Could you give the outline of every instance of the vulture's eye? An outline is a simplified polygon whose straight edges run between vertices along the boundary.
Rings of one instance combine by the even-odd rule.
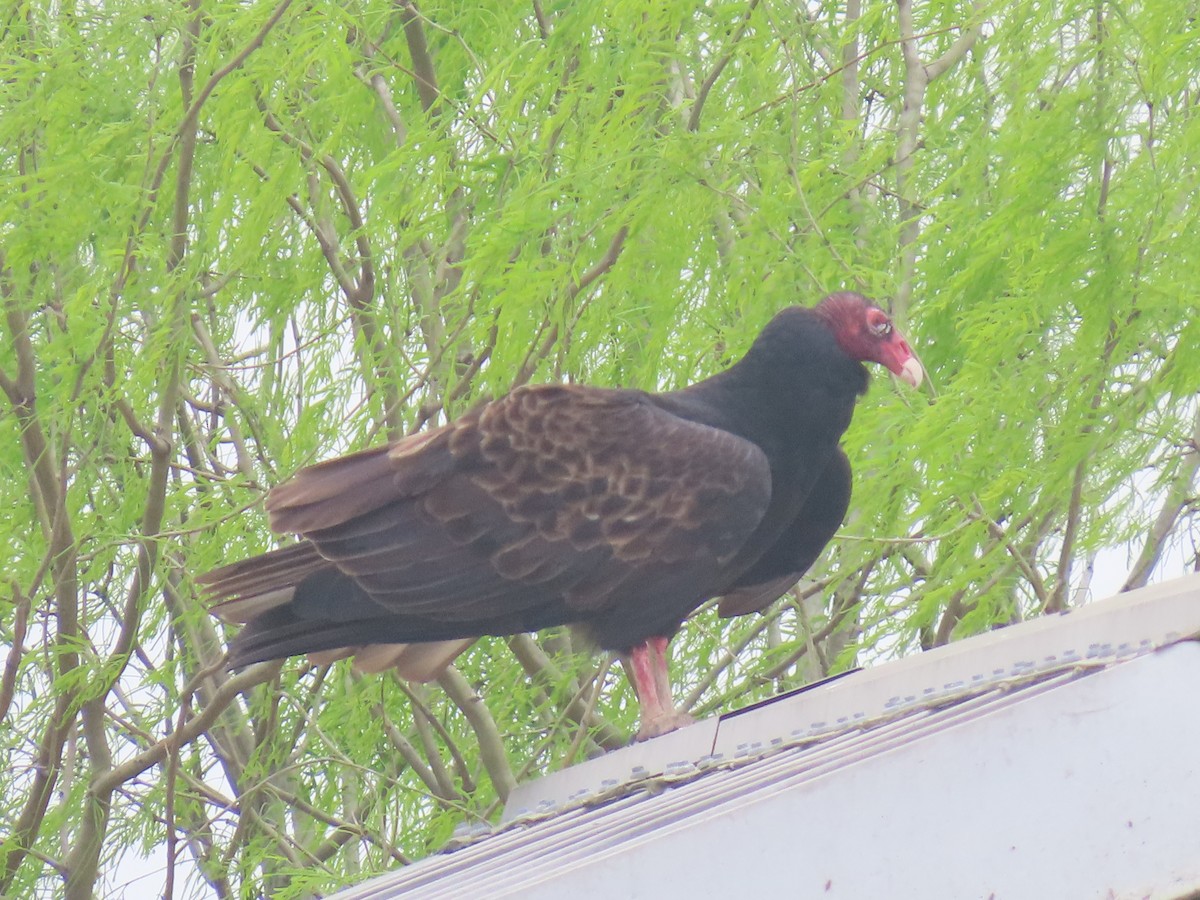
[[[879,318],[881,319],[869,321],[869,327],[872,334],[881,338],[888,336],[892,331],[893,327],[891,321],[886,318]]]

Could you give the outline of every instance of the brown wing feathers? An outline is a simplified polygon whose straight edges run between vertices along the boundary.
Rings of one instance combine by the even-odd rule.
[[[655,407],[641,393],[562,386],[521,389],[442,428],[305,469],[271,493],[266,504],[274,530],[301,533],[304,542],[209,574],[206,580],[231,620],[261,619],[238,648],[258,659],[275,650],[292,653],[377,642],[466,637],[462,628],[475,625],[481,633],[501,633],[578,620],[604,611],[622,591],[663,593],[680,608],[665,612],[665,628],[700,601],[692,582],[733,554],[758,522],[769,499],[769,473],[760,450],[734,435],[678,418]]]
[[[209,572],[197,579],[207,590],[210,600],[218,601],[213,611],[227,622],[246,623],[259,613],[289,600],[296,585],[305,578],[328,567],[328,561],[321,557],[309,542],[301,542]]]
[[[437,454],[419,453],[444,440],[446,427],[408,437],[393,445],[372,448],[308,467],[270,492],[265,504],[274,532],[301,534],[346,523],[398,498],[421,488],[421,480],[429,478],[442,460]],[[397,458],[415,463],[403,468],[396,466]]]

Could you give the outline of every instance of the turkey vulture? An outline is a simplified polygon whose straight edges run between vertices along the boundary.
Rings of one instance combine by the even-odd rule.
[[[670,731],[690,720],[674,708],[667,675],[666,644],[685,618],[710,597],[720,597],[721,616],[761,611],[798,580],[840,526],[851,494],[850,466],[838,443],[869,380],[862,361],[879,362],[915,388],[923,369],[886,313],[859,294],[839,291],[812,308],[792,307],[774,316],[742,359],[725,371],[682,390],[660,393],[570,385],[523,386],[440,427],[307,468],[270,492],[265,502],[273,531],[299,534],[300,542],[214,571],[202,578],[223,620],[245,624],[229,648],[231,667],[308,652],[322,662],[353,654],[365,670],[395,667],[405,677],[431,679],[475,638],[571,624],[595,644],[625,655],[641,706],[641,739]]]

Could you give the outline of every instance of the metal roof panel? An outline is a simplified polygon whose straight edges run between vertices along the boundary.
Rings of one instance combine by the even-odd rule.
[[[1176,896],[1200,888],[1200,771],[1193,748],[1200,744],[1200,722],[1193,699],[1200,677],[1200,643],[1179,641],[1200,634],[1200,575],[1095,603],[1068,614],[1030,621],[831,682],[649,742],[623,749],[518,788],[495,834],[338,894],[341,900],[394,897],[618,897],[841,896],[1042,898]],[[516,805],[545,812],[517,815]]]

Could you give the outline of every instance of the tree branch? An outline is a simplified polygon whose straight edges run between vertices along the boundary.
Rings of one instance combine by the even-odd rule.
[[[1145,586],[1159,560],[1166,541],[1181,513],[1192,497],[1192,486],[1200,469],[1200,401],[1197,405],[1189,448],[1180,459],[1163,504],[1149,529],[1141,552],[1120,590],[1126,591]]]
[[[946,52],[928,67],[920,58],[913,24],[911,0],[897,0],[900,34],[900,44],[905,65],[902,106],[897,124],[897,142],[895,160],[897,191],[900,201],[898,216],[899,224],[900,273],[892,311],[898,321],[905,322],[912,296],[920,231],[918,202],[910,176],[919,142],[920,121],[927,89],[931,81],[944,73],[966,55],[978,37],[981,25],[977,22],[967,27]],[[981,6],[977,0],[974,9],[977,16]]]
[[[698,90],[686,123],[687,130],[694,132],[698,130],[701,116],[708,96],[719,77],[732,58],[733,50],[747,30],[753,13],[760,0],[750,0],[742,17],[729,41],[729,49],[718,59]]]
[[[90,787],[94,791],[110,791],[140,775],[152,767],[164,761],[173,746],[185,746],[209,728],[237,695],[273,678],[283,666],[281,662],[255,664],[228,679],[214,694],[204,709],[159,741],[123,763],[110,769]],[[193,678],[193,685],[200,683],[208,671],[202,671]],[[216,665],[217,669],[224,665],[223,660]]]
[[[424,18],[413,0],[398,0],[397,4],[402,12],[402,21],[413,66],[414,78],[423,109],[432,119],[440,114],[439,106],[440,92],[435,70],[422,23]]]
[[[514,777],[505,752],[503,739],[492,716],[481,698],[455,666],[450,665],[437,680],[451,699],[462,711],[471,725],[478,740],[481,759],[500,798],[505,800],[516,784]]]
[[[543,684],[554,686],[567,683],[572,694],[571,699],[563,709],[563,713],[572,723],[593,733],[597,743],[606,750],[616,749],[627,745],[628,741],[626,736],[594,714],[593,701],[584,699],[579,693],[580,687],[573,678],[569,679],[529,634],[518,634],[509,638],[507,643],[528,676]]]
[[[980,16],[983,9],[983,3],[978,0],[974,0],[972,6],[974,14],[977,18],[965,27],[944,54],[925,66],[925,70],[928,82],[934,81],[960,61],[971,49],[981,34],[983,20]]]

